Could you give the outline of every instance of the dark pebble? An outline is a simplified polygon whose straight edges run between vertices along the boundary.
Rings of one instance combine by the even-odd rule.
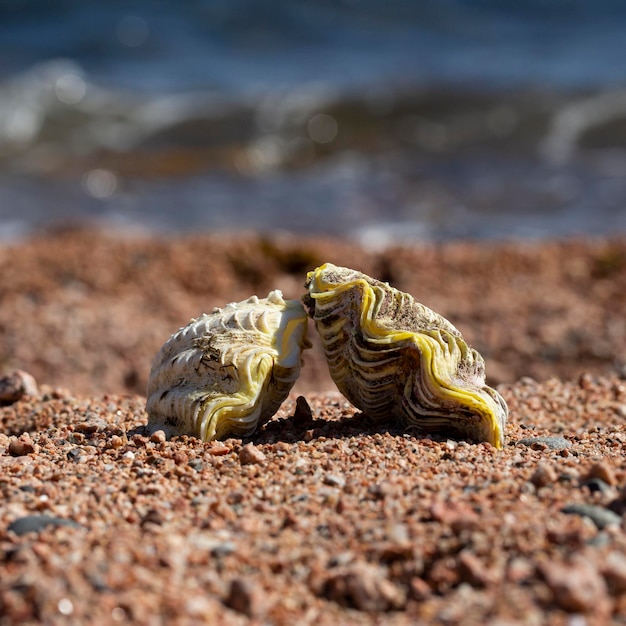
[[[76,528],[81,528],[80,524],[68,519],[43,515],[32,515],[19,518],[15,520],[9,525],[8,530],[20,536],[30,532],[39,532],[49,526],[68,526]]]
[[[237,578],[231,582],[229,593],[225,601],[226,606],[251,618],[258,618],[264,613],[264,600],[262,590],[253,582],[245,579]]]
[[[569,448],[572,444],[566,438],[559,436],[541,436],[537,437],[524,438],[517,441],[516,445],[522,445],[530,447],[536,444],[548,446],[547,447],[552,450],[560,450]]]
[[[188,463],[189,466],[193,469],[198,472],[201,472],[204,468],[204,463],[202,459],[196,458],[192,458]]]
[[[609,493],[613,490],[610,485],[604,481],[598,478],[591,478],[581,482],[580,486],[588,489],[592,493],[600,492],[604,494]]]
[[[566,506],[561,509],[562,513],[573,514],[586,517],[592,520],[598,529],[603,529],[611,525],[621,525],[621,517],[612,511],[600,506],[575,503]]]
[[[313,418],[311,409],[305,397],[303,396],[298,396],[296,400],[296,407],[292,418],[292,422],[299,425],[309,423]]]
[[[79,448],[72,448],[66,453],[67,459],[73,461],[77,461],[81,455],[83,451]]]

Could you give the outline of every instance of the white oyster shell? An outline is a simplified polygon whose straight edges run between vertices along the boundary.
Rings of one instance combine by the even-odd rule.
[[[194,435],[205,441],[232,436],[242,437],[252,434],[258,426],[271,418],[288,394],[299,374],[303,349],[310,346],[306,338],[307,316],[301,302],[293,300],[284,301],[281,291],[275,289],[264,300],[254,296],[243,302],[230,304],[209,314],[204,314],[176,332],[164,345],[153,362],[147,392],[148,427],[150,431],[164,430],[167,435],[182,434]]]
[[[426,432],[450,431],[460,436],[491,443],[498,448],[502,448],[508,411],[505,401],[498,392],[486,385],[484,361],[479,353],[468,346],[457,329],[443,317],[418,302],[412,296],[357,271],[327,263],[308,274],[304,302],[315,323],[323,344],[331,376],[344,396],[358,408],[375,419],[398,419],[407,426],[415,426]]]

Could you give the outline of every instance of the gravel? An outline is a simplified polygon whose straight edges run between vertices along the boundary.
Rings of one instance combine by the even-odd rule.
[[[505,449],[407,433],[395,427],[378,430],[335,393],[310,393],[305,397],[312,417],[302,420],[303,401],[292,395],[274,418],[253,437],[205,444],[192,437],[145,436],[145,399],[140,396],[80,396],[42,384],[39,398],[28,397],[2,409],[0,443],[0,624],[36,622],[59,624],[70,618],[79,624],[151,623],[167,616],[170,623],[195,624],[209,616],[217,623],[320,624],[420,623],[483,624],[515,623],[524,614],[528,623],[568,623],[566,615],[585,615],[588,622],[626,619],[626,524],[622,513],[626,480],[626,435],[622,418],[614,407],[626,399],[626,385],[617,375],[573,381],[522,382],[499,387],[512,411]],[[537,437],[548,437],[557,419],[567,425],[568,449],[516,445],[528,429],[529,408],[537,399],[549,406],[532,425]],[[581,488],[582,482],[600,474],[614,482],[609,493]],[[27,454],[13,457],[10,445],[28,438],[34,448]],[[85,428],[86,415],[105,423],[103,428]],[[68,451],[80,449],[81,461],[68,459]]]
[[[19,369],[31,373],[36,380],[84,394],[145,393],[150,362],[167,338],[193,317],[255,294],[263,298],[272,289],[281,289],[287,298],[301,297],[307,271],[325,262],[352,267],[392,284],[449,319],[485,358],[490,383],[516,382],[526,376],[542,381],[554,377],[572,381],[583,373],[598,375],[620,371],[626,377],[626,331],[623,324],[626,307],[626,239],[535,242],[421,244],[375,252],[342,240],[280,236],[204,235],[170,238],[117,238],[96,232],[69,229],[0,247],[0,363],[5,371]],[[298,392],[333,389],[319,342],[314,340],[298,383]],[[519,420],[531,424],[545,408],[536,401]],[[626,416],[626,402],[619,409]]]
[[[96,233],[68,231],[1,248],[0,376],[27,373],[37,380],[28,393],[5,396],[0,416],[0,625],[27,624],[344,624],[588,625],[626,622],[626,382],[622,377],[626,346],[626,242],[613,241],[485,245],[455,244],[371,253],[351,244],[330,241],[198,237],[172,240],[116,240]],[[505,449],[374,425],[332,389],[316,346],[307,353],[302,381],[271,421],[252,437],[204,444],[193,437],[146,433],[144,385],[152,356],[171,332],[202,311],[278,287],[290,298],[301,293],[304,272],[324,260],[350,265],[393,283],[451,319],[487,359],[487,372],[510,406]]]

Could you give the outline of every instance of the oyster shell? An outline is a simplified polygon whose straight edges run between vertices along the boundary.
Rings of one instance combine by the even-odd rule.
[[[191,321],[169,338],[157,355],[152,365],[147,392],[148,429],[152,431],[163,429],[167,435],[190,434],[207,441],[232,435],[241,437],[252,434],[257,427],[271,418],[290,391],[300,371],[303,350],[311,345],[306,338],[307,316],[302,304],[295,300],[284,301],[281,291],[275,289],[264,300],[254,296],[243,302],[230,304]]]
[[[327,263],[307,274],[308,293],[302,299],[321,337],[331,376],[342,393],[355,406],[373,418],[382,420],[394,416],[408,426],[416,426],[425,432],[452,432],[458,436],[480,441],[488,441],[499,449],[503,446],[505,426],[508,414],[506,403],[499,393],[485,384],[484,359],[464,341],[459,331],[448,321],[407,294],[357,271]]]

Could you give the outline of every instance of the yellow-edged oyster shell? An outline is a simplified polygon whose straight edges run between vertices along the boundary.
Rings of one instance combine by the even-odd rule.
[[[205,441],[232,436],[242,437],[252,434],[259,425],[269,420],[289,393],[300,371],[303,350],[311,345],[306,338],[307,316],[301,302],[294,300],[284,300],[280,291],[275,289],[264,300],[254,296],[240,303],[233,303],[192,320],[165,343],[153,362],[147,392],[148,429],[152,431],[163,429],[167,435],[182,434],[194,435]]]
[[[462,437],[489,442],[499,449],[503,446],[505,426],[508,414],[506,403],[499,393],[485,384],[484,361],[480,354],[468,346],[457,329],[444,318],[418,302],[410,295],[357,271],[327,263],[307,274],[308,293],[303,299],[321,337],[331,376],[344,396],[367,415],[381,420],[396,416],[406,425],[413,425],[429,433],[450,431]]]

